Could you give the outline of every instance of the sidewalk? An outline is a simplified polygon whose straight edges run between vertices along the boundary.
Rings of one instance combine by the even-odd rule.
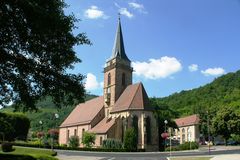
[[[81,156],[70,156],[60,155],[56,157],[60,160],[100,160],[104,158],[105,157],[95,157]]]

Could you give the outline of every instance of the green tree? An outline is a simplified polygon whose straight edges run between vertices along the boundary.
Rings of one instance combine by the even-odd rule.
[[[91,148],[94,143],[95,145],[95,141],[96,137],[95,133],[88,132],[84,132],[82,138],[82,142],[85,147],[90,148]]]
[[[234,107],[236,108],[230,107],[222,107],[217,113],[215,117],[214,116],[212,124],[213,130],[213,131],[215,134],[216,135],[222,135],[224,138],[226,143],[229,138],[230,138],[231,134],[239,134],[240,132],[240,116],[239,107]]]
[[[125,131],[124,138],[124,143],[123,141],[124,145],[124,148],[130,151],[136,151],[137,149],[138,140],[137,137],[137,133],[136,133],[137,131],[133,128],[129,128]]]
[[[80,33],[76,35],[73,34],[73,29],[76,28],[75,23],[78,20],[72,15],[65,15],[63,10],[67,5],[61,0],[55,0],[51,1],[45,0],[4,0],[0,2],[0,40],[1,38],[0,47],[0,105],[5,105],[12,101],[16,104],[15,107],[24,111],[37,109],[35,103],[42,97],[48,95],[52,97],[54,102],[59,107],[64,104],[73,104],[75,98],[78,102],[83,100],[85,91],[82,81],[84,77],[80,74],[71,74],[66,72],[67,69],[72,69],[74,64],[80,62],[80,60],[73,49],[73,45],[91,44],[84,33]]]
[[[165,132],[165,125],[164,121],[167,120],[168,122],[166,126],[168,127],[177,128],[178,128],[175,122],[172,118],[176,117],[177,115],[177,113],[175,111],[171,110],[169,106],[166,105],[161,103],[157,98],[154,98],[150,99],[151,106],[155,107],[154,116],[156,117],[157,121],[158,128],[158,132],[159,138],[158,136],[159,142],[159,150],[163,151],[164,149],[164,140],[161,136],[162,133]]]
[[[69,147],[75,148],[79,147],[79,137],[77,136],[71,136],[69,139]]]

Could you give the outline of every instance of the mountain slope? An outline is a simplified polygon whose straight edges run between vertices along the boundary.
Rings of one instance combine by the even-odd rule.
[[[162,105],[163,104],[169,105],[171,109],[173,109],[179,113],[179,116],[191,115],[192,114],[205,112],[207,110],[212,110],[213,114],[219,107],[223,106],[227,106],[231,107],[236,106],[240,106],[240,70],[234,73],[229,73],[218,78],[213,81],[213,82],[201,87],[192,90],[186,91],[181,91],[180,93],[176,93],[167,97],[162,98],[158,98]]]
[[[39,109],[39,111],[35,112],[27,112],[25,113],[27,116],[31,121],[31,131],[37,131],[46,130],[46,131],[51,128],[55,128],[61,124],[64,120],[70,113],[75,107],[76,106],[67,106],[60,109],[57,108],[52,101],[53,100],[49,97],[48,97],[43,100],[37,103],[36,105]],[[0,109],[0,112],[13,112],[13,108],[12,107],[8,107],[6,108]],[[97,97],[94,95],[86,95],[86,96],[85,100],[87,101],[88,100]],[[54,115],[55,113],[59,114],[59,118],[57,120]],[[38,121],[42,121],[43,123],[41,126]]]

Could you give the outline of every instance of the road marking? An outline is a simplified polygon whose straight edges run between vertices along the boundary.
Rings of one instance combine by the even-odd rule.
[[[116,158],[113,157],[109,159],[107,160],[114,160]]]

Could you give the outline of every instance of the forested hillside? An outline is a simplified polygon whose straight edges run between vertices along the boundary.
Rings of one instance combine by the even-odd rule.
[[[27,112],[25,113],[27,116],[31,121],[31,130],[33,131],[37,131],[46,130],[46,131],[51,128],[55,128],[60,125],[63,121],[69,114],[74,108],[76,106],[67,106],[59,109],[56,107],[55,106],[50,97],[48,97],[44,99],[36,104],[36,105],[39,109],[39,111],[35,112]],[[13,112],[13,108],[11,107],[6,107],[8,108],[0,109],[0,112]],[[85,101],[93,98],[97,96],[94,95],[86,95]],[[59,114],[59,118],[57,120],[54,115],[55,113]],[[39,121],[42,121],[42,125],[39,124]]]
[[[167,97],[158,99],[161,104],[164,104],[169,106],[169,107],[177,112],[179,117],[192,114],[199,113],[199,114],[204,113],[208,110],[213,114],[220,108],[220,107],[225,106],[231,107],[240,106],[240,70],[234,73],[229,73],[218,78],[213,81],[213,82],[201,87],[192,90],[186,91],[181,91],[180,93],[176,93]]]

